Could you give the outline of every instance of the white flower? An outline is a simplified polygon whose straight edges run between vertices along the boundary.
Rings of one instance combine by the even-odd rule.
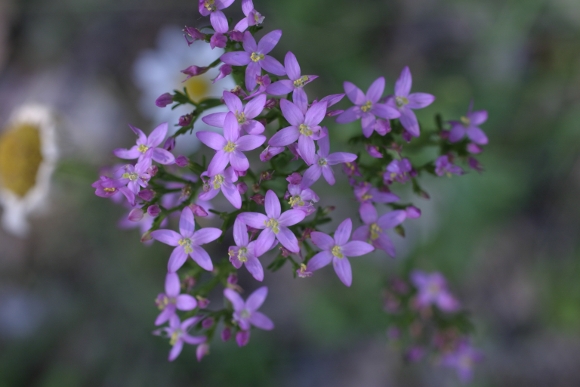
[[[25,105],[15,111],[10,118],[5,130],[0,134],[0,202],[3,208],[2,226],[8,231],[18,236],[25,237],[29,228],[27,221],[28,214],[47,207],[45,204],[48,196],[51,176],[54,170],[58,155],[58,151],[55,139],[55,129],[52,114],[46,107],[39,105]]]
[[[157,123],[168,122],[174,133],[179,117],[192,111],[194,107],[188,106],[180,106],[173,110],[168,106],[164,108],[160,108],[155,105],[155,100],[162,94],[167,92],[172,93],[174,89],[181,91],[185,87],[191,99],[197,102],[204,98],[221,98],[224,90],[231,90],[235,85],[232,77],[228,76],[212,85],[212,81],[219,73],[219,66],[210,70],[204,74],[193,77],[184,82],[186,75],[180,72],[192,65],[207,66],[222,55],[224,51],[218,48],[212,49],[208,43],[201,41],[196,41],[188,47],[181,30],[175,27],[166,27],[159,32],[157,49],[144,51],[137,59],[134,66],[134,77],[136,85],[143,91],[140,106],[143,114],[152,119]],[[195,136],[188,136],[187,142],[189,146],[185,149],[192,151],[200,144]],[[216,131],[216,128],[208,126],[198,119],[194,126],[195,131],[202,130],[209,130]],[[226,106],[208,110],[209,113],[227,110]],[[178,139],[177,144],[184,143]]]

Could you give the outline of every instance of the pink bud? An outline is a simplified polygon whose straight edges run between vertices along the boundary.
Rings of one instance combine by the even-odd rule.
[[[410,206],[406,208],[406,215],[408,218],[415,219],[420,217],[421,215],[421,210],[418,208],[414,206]]]
[[[185,167],[189,164],[189,160],[186,156],[180,155],[175,160],[176,164],[180,167]]]
[[[270,109],[271,109],[277,106],[278,105],[278,101],[277,99],[271,98],[266,101],[265,108]]]
[[[225,48],[225,47],[227,43],[227,36],[221,33],[217,32],[210,38],[210,46],[213,50],[216,47],[221,48]]]
[[[144,215],[144,211],[140,208],[136,208],[131,210],[128,216],[128,220],[134,222],[138,222],[142,220]]]
[[[201,67],[193,65],[192,65],[181,71],[183,73],[189,76],[186,79],[186,80],[192,77],[197,76],[203,74],[208,71],[209,67]]]
[[[247,172],[247,170],[243,171],[239,171],[235,170],[235,172],[238,177],[242,177],[246,176]]]
[[[209,317],[202,321],[202,328],[204,329],[208,329],[213,326],[214,322],[215,322],[213,318]]]
[[[232,41],[242,42],[243,40],[243,33],[239,31],[235,30],[234,30],[229,33],[229,36]]]
[[[199,344],[196,349],[196,357],[198,362],[200,362],[205,355],[209,354],[209,345],[206,343],[201,343],[203,344]]]
[[[236,274],[230,274],[227,279],[227,283],[233,285],[237,284],[238,280],[238,278]]]
[[[265,199],[264,195],[258,194],[256,194],[251,197],[250,196],[250,200],[252,200],[258,204],[261,205],[263,205],[265,201]]]
[[[370,145],[368,143],[365,147],[369,155],[374,158],[383,158],[383,156],[378,147],[374,145]]]
[[[274,147],[268,146],[261,152],[260,156],[260,160],[264,162],[269,160],[276,155],[284,151],[284,147]]]
[[[236,341],[239,347],[242,347],[248,344],[250,339],[250,331],[238,331],[236,335]]]
[[[478,154],[482,152],[482,148],[478,145],[474,143],[469,143],[467,146],[467,151],[472,154]]]
[[[412,138],[412,136],[408,131],[404,130],[402,134],[403,139],[407,142],[410,142]]]
[[[221,334],[221,338],[223,342],[228,341],[231,337],[231,330],[229,327],[226,327],[222,330]]]
[[[150,216],[155,217],[157,217],[160,213],[161,211],[159,206],[157,205],[152,205],[147,208],[147,212]]]
[[[156,99],[155,103],[157,107],[163,108],[172,103],[173,101],[173,96],[169,93],[164,93]]]
[[[209,305],[210,301],[206,298],[200,296],[196,296],[198,303],[198,307],[202,309],[206,308]]]
[[[147,171],[148,173],[151,177],[155,176],[158,172],[158,167],[155,165],[151,165],[153,166],[149,167]]]
[[[190,125],[192,121],[193,115],[191,114],[186,114],[181,116],[180,116],[178,121],[178,125],[184,127]]]
[[[154,191],[153,191],[149,189],[142,189],[138,194],[139,197],[145,201],[149,201],[152,200],[155,195]]]
[[[190,292],[192,290],[196,283],[196,281],[194,277],[188,275],[188,276],[185,277],[183,281],[183,287],[185,288],[186,292]]]
[[[247,95],[243,89],[238,85],[234,87],[230,92],[241,98],[243,98],[247,97]]]
[[[205,34],[201,33],[197,28],[189,27],[185,26],[184,31],[183,29],[184,35],[184,36],[188,44],[189,45],[190,45],[197,40],[204,40],[205,38]]]
[[[173,137],[168,137],[164,143],[163,148],[168,151],[172,151],[175,147],[175,138]]]
[[[237,184],[237,188],[239,193],[242,194],[246,193],[248,189],[248,187],[246,183],[244,182],[240,182],[242,183]]]
[[[272,179],[273,177],[274,171],[263,171],[260,175],[259,181],[260,183],[263,181],[268,181]]]
[[[327,111],[326,116],[329,117],[333,117],[338,115],[344,112],[344,110],[339,109],[337,110]]]
[[[195,216],[204,217],[208,216],[208,212],[201,206],[196,204],[190,204],[189,206]]]
[[[232,70],[232,69],[231,65],[225,64],[221,66],[220,67],[218,76],[212,80],[212,83],[214,83],[219,80],[222,79],[228,75],[231,74]]]

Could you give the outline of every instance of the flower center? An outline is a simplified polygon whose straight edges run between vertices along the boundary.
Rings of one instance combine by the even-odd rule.
[[[379,238],[379,234],[383,231],[382,230],[378,225],[377,223],[372,223],[370,226],[370,234],[371,240],[375,240]]]
[[[370,200],[372,199],[372,195],[368,193],[365,194],[360,198],[364,201]]]
[[[288,203],[293,207],[297,205],[300,206],[304,206],[305,204],[301,197],[298,195],[296,195],[291,197]]]
[[[204,3],[204,7],[209,11],[216,11],[215,0],[205,0]]]
[[[236,144],[230,141],[229,140],[225,146],[224,146],[223,150],[226,152],[230,153],[234,151],[236,147]]]
[[[116,190],[116,188],[112,187],[109,188],[108,186],[107,188],[103,188],[104,191],[107,192],[115,192]]]
[[[163,310],[170,304],[174,304],[176,301],[176,299],[172,297],[173,298],[171,298],[164,294],[160,294],[156,299],[156,303],[157,307],[161,310]]]
[[[471,123],[469,118],[465,116],[462,116],[460,119],[461,122],[465,127],[469,127]]]
[[[189,254],[193,252],[193,249],[191,245],[192,243],[191,239],[187,238],[181,238],[178,242],[179,245],[182,246],[186,254]]]
[[[248,251],[248,249],[244,247],[240,247],[240,248],[238,251],[238,261],[243,262],[247,262],[248,260],[248,255],[247,257]]]
[[[259,12],[255,11],[254,14],[254,19],[255,23],[259,25],[260,24],[263,22],[264,18]]]
[[[406,97],[398,96],[395,99],[397,107],[400,108],[408,104],[409,102],[409,101]]]
[[[217,189],[221,189],[220,188],[223,183],[225,179],[223,175],[219,174],[217,175],[215,175],[213,179],[213,188],[217,190]]]
[[[235,115],[239,124],[242,124],[246,122],[246,117],[244,112],[239,112],[241,113],[236,112]]]
[[[145,153],[149,148],[149,147],[143,144],[140,144],[138,147],[138,151],[142,153]]]
[[[344,258],[344,253],[343,255],[342,250],[340,246],[336,245],[332,248],[331,252],[333,256],[338,258],[340,259]]]
[[[42,145],[39,128],[31,124],[20,124],[14,128],[3,133],[0,137],[0,181],[3,186],[14,194],[20,197],[24,197],[36,184],[37,173],[43,160],[41,149]]]
[[[263,223],[275,233],[273,234],[278,234],[280,230],[279,229],[279,224],[278,220],[271,218],[266,221]]]
[[[250,318],[251,313],[246,309],[243,309],[240,313],[240,318],[242,319],[246,319]]]
[[[304,75],[294,81],[293,83],[295,87],[299,87],[300,88],[304,86],[307,81],[308,83],[309,77],[305,75]]]
[[[177,342],[179,339],[181,335],[181,330],[179,329],[173,332],[170,337],[170,345],[174,346]]]
[[[441,290],[441,287],[436,283],[430,283],[428,287],[428,291],[431,295],[435,296],[439,294]]]
[[[124,173],[122,176],[122,178],[129,179],[130,181],[134,181],[138,179],[138,174],[134,172],[130,173]]]
[[[308,126],[304,124],[300,124],[299,127],[299,131],[302,135],[310,137],[308,136],[310,136],[314,133],[313,132]]]
[[[324,158],[319,158],[318,163],[318,165],[322,167],[322,166],[326,166],[328,163],[326,159]]]
[[[371,101],[367,101],[364,105],[361,106],[361,110],[364,112],[365,112],[369,111],[372,107],[372,103]]]
[[[260,54],[255,52],[253,52],[250,57],[253,62],[257,62],[264,59],[264,54]]]

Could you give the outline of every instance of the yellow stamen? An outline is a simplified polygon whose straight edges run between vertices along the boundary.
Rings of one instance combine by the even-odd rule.
[[[334,256],[340,259],[344,258],[344,253],[343,255],[342,250],[340,246],[335,245],[332,249],[331,252],[333,255]]]
[[[180,330],[176,330],[171,334],[170,341],[170,345],[174,346],[179,338],[181,334],[181,332]]]
[[[364,201],[372,199],[373,196],[371,194],[367,193],[366,195],[365,193],[362,197],[362,201],[363,199]]]
[[[324,166],[328,164],[327,160],[323,158],[319,158],[318,163],[320,166]]]
[[[364,112],[365,112],[369,111],[372,107],[372,103],[371,101],[367,101],[364,105],[361,106],[361,110]]]
[[[213,185],[214,189],[219,189],[223,183],[225,179],[223,175],[219,174],[213,177]]]
[[[134,172],[132,173],[124,173],[122,176],[122,178],[124,178],[128,179],[132,181],[134,181],[138,179],[138,174]]]
[[[118,189],[112,187],[110,188],[104,188],[103,190],[106,192],[114,192]]]
[[[462,116],[460,119],[461,122],[465,127],[469,127],[470,125],[470,119],[465,116]]]
[[[274,232],[274,234],[278,234],[280,230],[279,229],[279,223],[276,219],[270,218],[269,220],[265,221],[264,220],[264,224]]]
[[[302,87],[304,86],[307,81],[308,83],[309,77],[305,75],[303,76],[302,76],[293,82],[294,86],[297,87]]]
[[[215,0],[205,0],[204,3],[204,7],[209,11],[216,11]]]
[[[244,112],[239,112],[241,113],[236,112],[235,117],[236,115],[237,121],[240,125],[241,124],[246,122],[246,117]]]
[[[230,153],[234,151],[236,147],[236,144],[230,141],[229,140],[225,146],[224,146],[223,150],[226,152]]]
[[[398,96],[395,99],[397,107],[399,107],[400,108],[409,103],[409,101],[406,97]]]
[[[253,62],[257,62],[264,59],[264,54],[259,54],[255,52],[254,51],[251,55],[251,59]]]
[[[187,238],[183,238],[178,241],[178,245],[183,246],[183,247],[186,254],[189,254],[194,251],[191,245],[191,239]]]
[[[138,146],[138,150],[139,152],[144,153],[150,148],[143,144],[142,144]]]
[[[38,171],[43,159],[41,151],[41,141],[39,129],[36,125],[26,123],[18,125],[4,132],[0,137],[0,182],[4,187],[18,196],[23,197],[35,186]]]
[[[299,127],[299,132],[303,135],[307,136],[311,136],[313,133],[313,132],[308,126],[304,124],[300,124]]]
[[[382,230],[377,224],[378,223],[374,223],[370,225],[370,228],[371,240],[375,240],[379,238],[379,234],[383,231]]]
[[[305,204],[301,197],[297,195],[293,196],[292,196],[288,202],[290,205],[290,206],[294,207],[296,205],[300,206],[304,206]]]
[[[240,262],[247,262],[247,248],[245,247],[240,247],[238,251],[237,258]]]

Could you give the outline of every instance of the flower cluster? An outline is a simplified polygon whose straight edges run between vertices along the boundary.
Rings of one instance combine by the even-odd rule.
[[[169,245],[165,289],[156,302],[161,311],[155,325],[170,324],[155,332],[171,338],[170,361],[180,353],[184,343],[197,345],[198,360],[209,352],[209,341],[220,326],[222,339],[227,340],[234,335],[239,346],[249,343],[251,326],[268,330],[274,327],[273,321],[256,310],[264,303],[268,290],[261,286],[244,301],[240,295],[243,290],[237,283],[237,271],[243,266],[257,282],[265,277],[264,261],[271,260],[265,268],[274,271],[289,263],[295,276],[305,278],[331,263],[340,281],[348,287],[353,283],[353,271],[349,259],[376,251],[394,257],[396,252],[389,229],[404,236],[403,222],[421,217],[420,209],[409,203],[401,203],[400,195],[393,192],[408,183],[422,197],[428,197],[417,181],[425,173],[436,175],[464,173],[453,162],[458,158],[469,158],[468,163],[487,140],[479,128],[485,117],[479,112],[469,112],[465,119],[450,122],[451,130],[445,130],[439,117],[435,130],[421,129],[414,111],[431,105],[436,97],[425,93],[411,93],[411,72],[406,66],[394,86],[393,94],[384,95],[387,81],[382,76],[374,81],[365,94],[351,82],[344,82],[344,92],[313,99],[306,92],[307,85],[317,79],[318,75],[303,75],[297,57],[291,52],[286,53],[283,64],[270,55],[283,36],[280,30],[269,31],[256,42],[255,34],[262,29],[263,16],[255,9],[251,0],[241,0],[244,18],[231,27],[224,13],[234,0],[199,0],[199,13],[210,18],[211,29],[184,28],[187,45],[199,40],[226,51],[219,59],[202,67],[191,66],[182,72],[192,79],[219,65],[220,73],[214,83],[231,74],[238,86],[223,92],[221,99],[209,98],[193,101],[185,90],[164,93],[157,100],[158,108],[190,106],[191,112],[177,124],[180,128],[166,140],[168,123],[160,124],[149,136],[131,126],[138,138],[134,147],[114,151],[119,158],[138,161],[118,166],[93,184],[97,195],[126,201],[131,208],[129,221],[142,221],[147,213],[149,227],[140,239],[145,242],[156,241]],[[336,183],[339,163],[345,173],[358,207],[359,219],[344,218],[330,235],[323,225],[331,221],[331,207],[319,207],[319,192]],[[194,134],[210,154],[211,160],[172,155],[176,141],[192,133],[200,121],[218,131],[198,131]],[[361,120],[362,132],[348,142],[358,153],[330,150],[335,129],[326,126],[333,123],[346,124]],[[439,158],[423,165],[415,165],[406,145],[420,135],[428,146],[439,147]],[[217,286],[223,286],[223,296],[229,301],[224,308],[210,309],[207,294]],[[227,249],[227,260],[219,247],[232,230],[234,244]],[[440,298],[421,297],[423,303],[439,303],[450,308],[451,302]],[[353,104],[345,110],[332,108],[345,97]],[[179,213],[179,228],[172,228],[167,220]],[[205,217],[217,227],[200,227],[199,220]],[[211,109],[224,104],[227,110],[219,113],[206,113]],[[221,191],[227,202],[214,201]]]

